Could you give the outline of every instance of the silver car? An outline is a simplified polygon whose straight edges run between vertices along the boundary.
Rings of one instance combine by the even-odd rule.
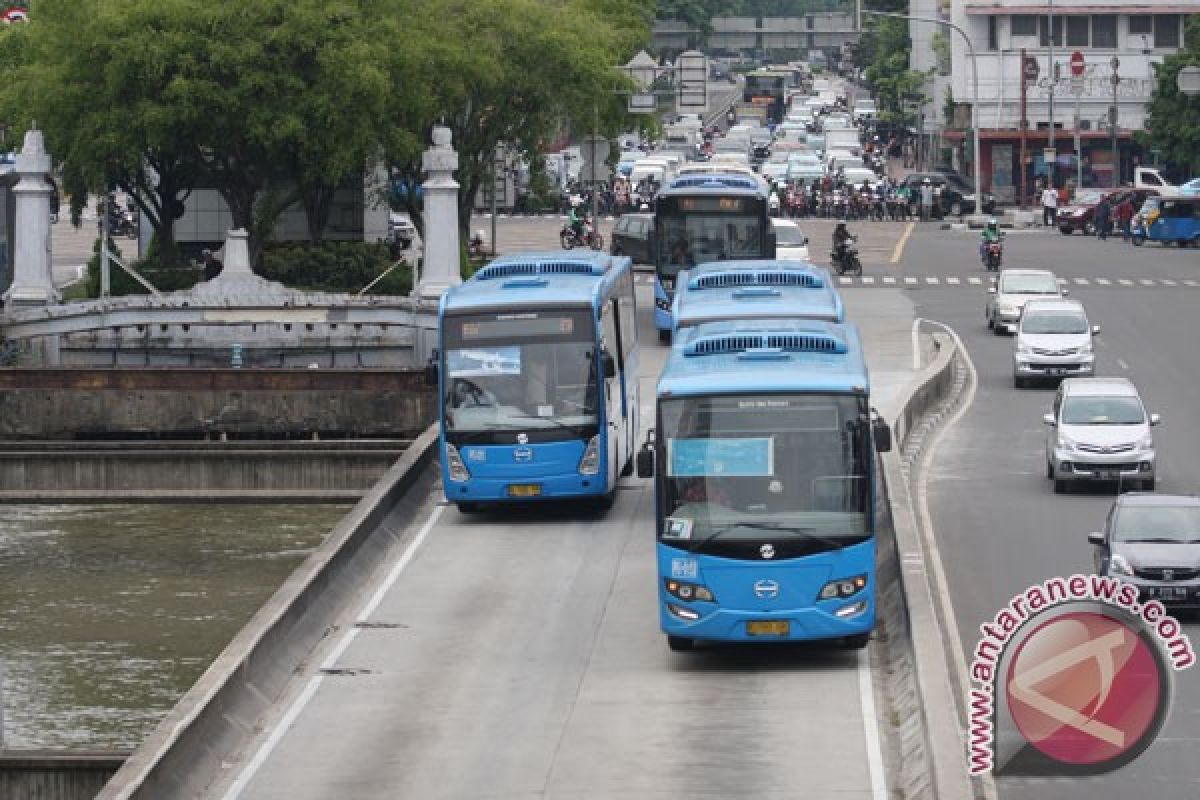
[[[1122,378],[1093,378],[1067,378],[1060,384],[1051,413],[1045,414],[1043,419],[1048,428],[1046,443],[1046,475],[1053,482],[1055,493],[1063,493],[1074,481],[1117,481],[1120,487],[1153,490],[1156,477],[1156,457],[1151,427],[1160,423],[1159,414],[1147,414],[1137,390],[1129,380]]]
[[[1020,269],[1005,269],[1000,272],[995,284],[988,289],[989,296],[985,309],[986,324],[998,334],[1015,331],[1018,322],[1025,303],[1032,299],[1062,298],[1069,292],[1061,287],[1054,273],[1046,270]]]
[[[1013,355],[1014,386],[1021,388],[1033,379],[1094,375],[1095,361],[1092,337],[1100,332],[1099,326],[1090,326],[1082,304],[1076,300],[1075,299],[1031,300],[1025,304],[1018,326]]]

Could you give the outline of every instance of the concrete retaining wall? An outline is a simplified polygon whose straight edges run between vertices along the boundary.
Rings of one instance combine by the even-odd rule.
[[[7,800],[92,800],[123,763],[126,753],[56,753],[37,751],[0,751],[0,798]]]
[[[957,350],[954,340],[938,337],[939,352],[915,390],[891,424],[894,436],[894,451],[881,455],[886,524],[881,525],[879,579],[880,648],[884,668],[882,672],[890,718],[898,728],[890,739],[892,761],[901,795],[907,800],[969,800],[976,796],[967,768],[961,725],[949,661],[950,651],[958,643],[946,641],[940,629],[938,608],[904,469],[905,453],[932,423],[929,416],[955,399],[957,388]]]
[[[96,800],[171,800],[197,797],[237,754],[245,752],[257,731],[258,722],[280,699],[309,658],[379,564],[385,563],[388,552],[406,539],[418,511],[424,506],[435,484],[436,428],[431,427],[419,436],[400,461],[338,525],[315,552],[285,582],[100,792]]]
[[[415,436],[435,420],[434,392],[424,386],[420,370],[154,369],[0,369],[0,439],[213,438],[222,434],[239,438],[310,438],[314,433],[327,437],[382,437]]]
[[[256,498],[326,502],[360,499],[404,452],[411,440],[388,440],[233,442],[36,442],[0,443],[0,502],[128,502],[188,500],[196,496],[216,502]]]

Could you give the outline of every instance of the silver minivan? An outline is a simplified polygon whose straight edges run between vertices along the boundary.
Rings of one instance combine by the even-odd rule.
[[[1048,427],[1046,442],[1046,473],[1056,493],[1064,493],[1072,483],[1083,481],[1116,481],[1119,487],[1153,491],[1156,479],[1156,455],[1151,427],[1160,423],[1159,414],[1147,414],[1137,389],[1125,378],[1067,378],[1060,384],[1051,413],[1045,414],[1043,420]]]
[[[1034,379],[1095,375],[1095,357],[1092,337],[1100,332],[1099,326],[1090,326],[1082,304],[1078,300],[1065,299],[1031,300],[1025,304],[1018,324],[1013,356],[1013,373],[1015,387],[1021,388]]]

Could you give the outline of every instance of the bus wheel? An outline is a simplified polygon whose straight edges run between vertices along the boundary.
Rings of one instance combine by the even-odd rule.
[[[694,646],[694,640],[686,637],[667,635],[667,641],[669,649],[676,652],[684,652],[691,651]]]
[[[870,637],[870,633],[862,633],[844,637],[841,640],[841,645],[844,649],[855,650],[865,648],[868,644]]]
[[[481,509],[480,504],[475,502],[457,502],[457,507],[460,512],[465,514],[474,513],[478,513]]]
[[[616,487],[611,491],[598,497],[595,502],[597,510],[602,511],[607,511],[611,509],[615,503],[616,495]]]
[[[658,330],[658,338],[660,343],[668,345],[671,343],[672,336],[670,330]]]

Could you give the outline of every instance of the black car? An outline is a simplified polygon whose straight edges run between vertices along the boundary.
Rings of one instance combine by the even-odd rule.
[[[1137,587],[1142,600],[1156,599],[1168,606],[1200,609],[1200,497],[1133,492],[1118,496],[1107,516],[1104,531],[1090,533],[1087,540],[1094,545],[1095,570],[1098,574],[1116,577]]]
[[[919,198],[921,185],[925,179],[929,179],[935,191],[935,212],[943,216],[948,214],[954,216],[976,212],[974,190],[962,177],[955,173],[933,171],[935,172],[914,172],[905,177],[903,183],[912,190],[914,198]],[[983,213],[992,214],[995,210],[995,198],[989,193],[984,193],[982,208]]]
[[[649,246],[650,232],[653,226],[654,215],[647,213],[625,213],[617,221],[611,235],[611,254],[616,255],[627,255],[637,264],[653,264]]]

